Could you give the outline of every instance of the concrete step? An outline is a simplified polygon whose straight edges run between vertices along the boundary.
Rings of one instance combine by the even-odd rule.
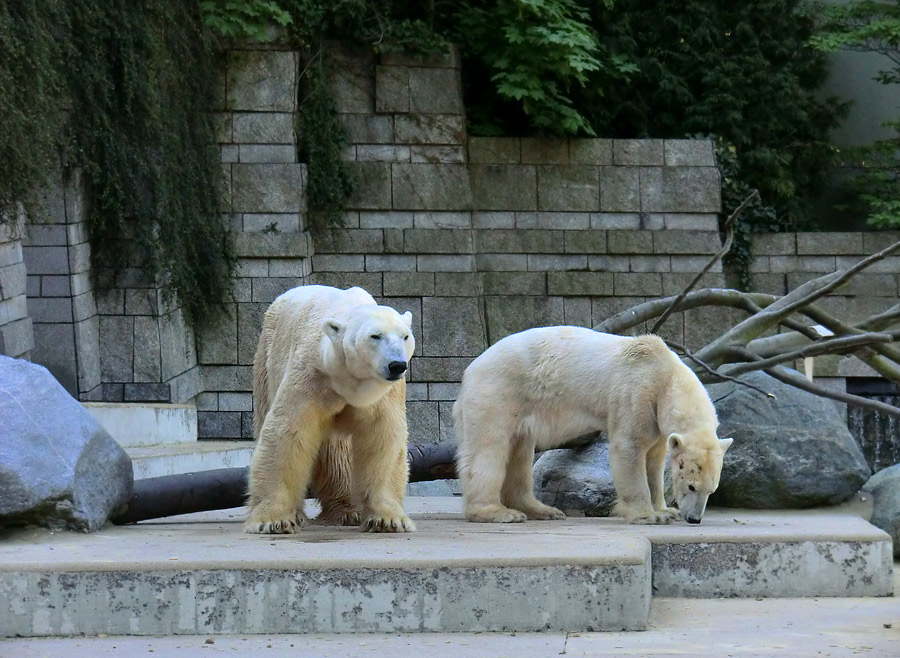
[[[83,402],[83,406],[107,431],[119,444],[126,448],[140,446],[194,442],[197,438],[197,411],[194,405],[154,403],[113,403]]]
[[[140,479],[224,468],[249,466],[254,443],[247,441],[231,441],[227,440],[199,441],[194,440],[188,443],[168,443],[130,447],[124,448],[132,459],[135,479]]]
[[[0,636],[318,633],[641,630],[647,626],[651,596],[713,597],[890,596],[893,587],[890,537],[847,511],[769,512],[712,509],[700,526],[631,527],[616,519],[582,518],[499,526],[467,523],[459,517],[459,498],[419,498],[406,501],[418,525],[418,533],[395,535],[364,534],[353,528],[311,526],[292,536],[258,536],[241,533],[242,508],[106,529],[90,536],[33,529],[4,532],[0,542]]]

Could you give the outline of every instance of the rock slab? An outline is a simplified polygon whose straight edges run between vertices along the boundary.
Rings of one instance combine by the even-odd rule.
[[[895,558],[900,558],[900,463],[875,473],[861,488],[865,491],[871,493],[874,497],[873,513],[870,522],[891,536],[893,543],[893,554]]]
[[[45,368],[26,361],[0,356],[0,526],[35,524],[56,530],[97,531],[105,524],[109,515],[130,497],[133,484],[132,463],[127,454],[76,400],[70,396]]]

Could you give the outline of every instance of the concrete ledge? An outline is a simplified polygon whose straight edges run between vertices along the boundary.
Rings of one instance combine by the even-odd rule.
[[[254,443],[245,440],[195,441],[187,443],[150,445],[146,446],[133,446],[126,449],[133,462],[134,479],[140,479],[224,468],[244,467],[249,465]]]
[[[131,403],[127,404],[111,403],[84,402],[83,406],[108,432],[122,447],[144,446],[158,444],[193,442],[197,439],[197,411],[195,405],[144,403]]]

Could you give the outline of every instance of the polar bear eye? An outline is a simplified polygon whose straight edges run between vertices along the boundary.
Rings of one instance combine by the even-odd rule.
[[[696,490],[695,486],[692,484],[690,484],[689,487],[688,487],[691,492],[695,492]]]
[[[373,334],[369,337],[374,340],[379,340],[382,338],[382,334]]]
[[[404,342],[410,338],[409,334],[408,334],[403,337]]]

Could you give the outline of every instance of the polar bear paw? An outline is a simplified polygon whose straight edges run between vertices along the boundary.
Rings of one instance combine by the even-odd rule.
[[[465,516],[469,521],[483,523],[520,523],[526,520],[527,516],[524,512],[499,505],[491,505],[480,508],[470,508],[465,511]]]
[[[350,506],[339,506],[341,507],[326,508],[320,513],[316,519],[316,523],[327,525],[356,526],[360,525],[360,514],[356,509]]]
[[[373,516],[366,519],[361,525],[361,529],[365,532],[387,533],[408,532],[413,532],[416,528],[412,520],[407,515],[401,515],[393,516],[386,515],[382,516]]]
[[[303,526],[307,523],[306,517],[301,515],[296,515],[284,519],[274,520],[259,520],[252,518],[247,520],[244,525],[245,532],[253,534],[294,534]]]
[[[535,520],[562,520],[566,518],[566,514],[562,511],[554,507],[545,505],[535,506],[525,510],[528,519]]]
[[[678,511],[670,508],[660,510],[655,510],[650,513],[640,515],[627,519],[629,523],[634,524],[654,525],[667,524],[680,518]]]

